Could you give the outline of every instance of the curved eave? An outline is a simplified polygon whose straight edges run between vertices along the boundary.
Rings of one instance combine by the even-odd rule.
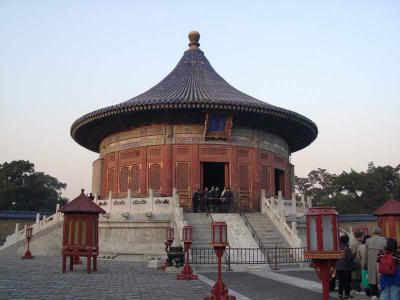
[[[128,106],[118,105],[112,106],[98,110],[83,116],[75,121],[71,127],[71,136],[80,145],[94,152],[99,152],[99,146],[102,140],[111,134],[131,129],[138,126],[134,124],[134,116],[138,113],[147,113],[168,111],[174,113],[184,110],[193,112],[198,111],[219,110],[244,115],[257,115],[258,119],[250,118],[250,121],[259,122],[266,127],[265,129],[285,139],[289,146],[290,152],[294,152],[303,149],[313,142],[317,136],[318,132],[317,126],[309,119],[297,113],[276,107],[262,108],[255,106],[251,106],[220,104],[216,103],[212,104],[204,103],[185,103],[180,101],[179,103],[155,104],[136,106]],[[248,127],[259,128],[251,124]],[[234,122],[239,120],[235,117]]]

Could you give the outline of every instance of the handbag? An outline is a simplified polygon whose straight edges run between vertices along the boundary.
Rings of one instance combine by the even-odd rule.
[[[369,288],[368,275],[368,270],[361,270],[361,285],[365,288]]]
[[[354,260],[354,259],[350,260],[349,263],[350,271],[355,271],[359,269],[360,268],[360,264],[355,261]]]

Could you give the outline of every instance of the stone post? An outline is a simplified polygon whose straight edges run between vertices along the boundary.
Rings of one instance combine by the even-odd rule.
[[[131,198],[132,200],[132,193],[131,189],[128,189],[127,201],[129,202],[129,211],[131,214],[132,210],[132,203]]]
[[[153,189],[149,188],[149,196],[148,200],[151,204],[151,212],[153,212],[153,196],[154,192],[153,194]],[[149,203],[148,204],[149,206]]]
[[[282,197],[282,191],[278,191],[278,196],[279,206],[279,210],[284,211],[285,207],[284,209],[284,203]]]
[[[311,208],[312,206],[312,201],[310,196],[307,196],[307,204],[308,208]]]
[[[292,196],[291,202],[292,206],[292,213],[295,214],[297,213],[297,204],[295,194],[293,191]]]
[[[173,191],[173,196],[176,208],[177,207],[181,206],[179,204],[179,199],[176,188],[174,186]]]
[[[261,189],[261,206],[260,204],[261,209],[261,213],[265,213],[265,203],[266,197],[265,199],[266,193],[264,189]]]
[[[107,204],[107,206],[110,205],[110,213],[112,210],[113,205],[112,202],[113,193],[111,189],[109,192],[108,200],[109,200]]]
[[[20,224],[18,223],[16,223],[15,227],[16,241],[19,241],[19,232],[20,228],[19,230]]]
[[[40,228],[40,213],[37,213],[36,216],[36,220],[35,224],[36,232],[39,232]]]
[[[58,222],[60,218],[61,213],[57,211],[60,209],[60,204],[57,204],[56,207],[56,221]]]

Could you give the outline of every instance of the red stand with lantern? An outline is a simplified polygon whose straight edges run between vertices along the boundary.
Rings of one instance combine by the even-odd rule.
[[[64,213],[63,239],[62,248],[62,272],[66,273],[66,260],[69,255],[70,259],[70,271],[73,271],[74,259],[79,262],[79,257],[87,257],[87,272],[91,273],[91,261],[93,257],[93,271],[97,271],[97,257],[99,252],[98,239],[98,219],[100,213],[107,213],[93,201],[91,201],[84,193],[83,188],[80,195],[72,201],[62,207],[59,211]]]
[[[213,247],[218,259],[218,278],[214,286],[212,287],[211,292],[212,295],[204,298],[204,300],[234,300],[237,298],[234,296],[228,295],[229,290],[222,280],[221,269],[221,259],[224,253],[226,248],[229,244],[227,241],[227,224],[224,222],[212,222],[211,227],[211,245]]]
[[[307,243],[307,249],[304,253],[304,257],[312,259],[313,265],[322,283],[323,295],[323,300],[329,300],[329,283],[335,271],[337,260],[344,256],[344,252],[339,250],[339,234],[337,217],[338,215],[334,207],[314,207],[309,209],[308,213],[306,215]]]
[[[170,249],[173,243],[174,239],[174,228],[172,227],[168,227],[166,232],[167,250],[170,251]],[[165,270],[168,266],[167,261],[164,266],[161,267],[162,270]]]
[[[184,242],[184,247],[186,254],[185,264],[181,274],[178,274],[176,279],[181,280],[189,280],[198,279],[198,276],[194,274],[192,268],[190,267],[189,260],[189,253],[190,247],[192,243],[192,230],[193,230],[192,226],[184,226],[183,231],[183,237],[182,241]]]
[[[32,259],[35,257],[31,255],[30,248],[30,241],[32,237],[32,227],[27,227],[25,231],[26,233],[27,245],[27,249],[24,256],[23,255],[22,259]]]

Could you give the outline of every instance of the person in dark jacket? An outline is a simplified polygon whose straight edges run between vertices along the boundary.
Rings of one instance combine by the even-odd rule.
[[[380,299],[385,300],[392,300],[396,299],[396,300],[400,299],[400,254],[397,250],[397,241],[392,238],[388,238],[386,246],[383,250],[379,250],[377,257],[377,262],[380,263],[383,256],[384,252],[393,254],[391,255],[396,265],[396,271],[395,275],[390,275],[380,274],[380,283],[381,295]]]
[[[198,210],[198,208],[200,200],[200,189],[199,189],[193,194],[192,199],[193,211],[195,214]]]
[[[345,294],[344,299],[354,298],[350,295],[351,279],[350,261],[354,258],[348,244],[350,238],[346,235],[340,236],[340,241],[339,248],[345,252],[345,256],[337,261],[336,268],[336,277],[339,282],[339,298],[343,300],[343,290]]]

